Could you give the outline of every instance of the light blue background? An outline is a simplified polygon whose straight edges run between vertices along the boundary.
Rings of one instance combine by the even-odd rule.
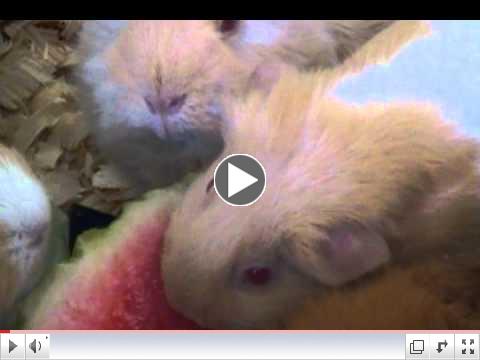
[[[336,89],[335,93],[347,101],[355,103],[363,103],[371,101],[414,100],[423,100],[435,103],[439,105],[447,119],[460,123],[465,132],[472,136],[480,137],[480,112],[479,108],[480,80],[480,21],[431,21],[433,32],[430,36],[413,42],[403,49],[389,64],[372,66],[344,82]]]

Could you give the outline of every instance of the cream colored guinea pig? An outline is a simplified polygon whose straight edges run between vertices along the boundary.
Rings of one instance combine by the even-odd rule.
[[[217,20],[216,26],[224,36],[225,41],[230,45],[242,56],[255,56],[279,60],[290,64],[300,69],[324,68],[334,66],[342,62],[351,55],[362,45],[378,33],[393,23],[395,20]]]
[[[323,68],[329,68],[340,64],[374,36],[395,22],[391,20],[217,20],[216,25],[226,42],[244,62],[252,64],[259,74],[254,74],[257,78],[253,86],[269,89],[276,79],[271,73],[277,66],[287,65],[302,70],[313,70]]]
[[[16,151],[0,144],[0,325],[2,321],[2,316],[6,314],[15,301],[25,295],[39,279],[41,269],[45,262],[46,254],[48,249],[51,214],[50,202],[43,187],[26,162]]]
[[[291,330],[334,330],[415,330],[476,329],[480,326],[479,299],[480,283],[478,254],[461,259],[461,263],[452,262],[451,259],[437,259],[423,263],[411,264],[407,266],[393,266],[351,285],[317,298],[310,299],[287,319],[285,328]]]
[[[226,137],[226,147],[220,159],[235,153],[250,154],[262,163],[266,171],[267,185],[263,196],[249,207],[229,206],[213,191],[212,180],[217,161],[192,184],[179,208],[174,212],[167,234],[162,268],[168,300],[177,310],[206,327],[223,329],[236,328],[278,328],[284,315],[307,297],[348,283],[389,263],[403,262],[426,257],[435,252],[454,251],[456,247],[465,248],[480,235],[478,183],[480,179],[478,166],[479,148],[476,142],[463,136],[431,106],[412,103],[377,104],[355,107],[328,96],[321,76],[286,72],[266,99],[258,94],[251,94],[246,100],[230,103],[230,118],[232,126]]]
[[[88,114],[93,134],[100,149],[133,183],[141,191],[166,186],[179,180],[188,173],[203,169],[222,151],[224,118],[220,96],[235,91],[248,72],[225,43],[212,21],[144,21],[87,21],[80,36],[79,48],[84,59],[79,70],[79,80],[84,108]]]
[[[84,59],[79,70],[79,84],[83,85],[81,93],[95,139],[100,149],[131,181],[141,191],[169,185],[179,180],[188,173],[205,169],[223,150],[223,129],[227,122],[220,98],[226,94],[238,95],[252,87],[269,91],[271,84],[277,79],[278,65],[270,66],[271,62],[307,68],[332,66],[340,62],[376,33],[388,25],[392,21],[254,21],[250,20],[146,21],[109,20],[105,21],[87,21],[80,35],[79,49]]]

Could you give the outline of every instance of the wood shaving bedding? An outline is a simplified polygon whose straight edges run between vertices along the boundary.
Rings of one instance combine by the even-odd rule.
[[[78,63],[79,58],[74,49],[73,42],[82,25],[80,20],[14,20],[0,20],[0,141],[13,146],[23,153],[48,190],[55,204],[66,210],[73,202],[112,214],[117,214],[126,200],[130,199],[129,186],[115,171],[111,165],[104,163],[97,153],[90,136],[83,113],[79,109],[74,85],[67,82],[65,78]]]

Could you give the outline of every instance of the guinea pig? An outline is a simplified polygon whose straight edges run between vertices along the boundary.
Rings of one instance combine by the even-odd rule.
[[[357,282],[334,291],[324,296],[310,299],[286,318],[285,329],[294,330],[326,329],[351,330],[377,330],[476,329],[480,325],[479,293],[480,292],[478,253],[475,258],[461,263],[455,263],[447,259],[435,259],[431,261],[405,266],[392,266]]]
[[[49,199],[45,190],[24,159],[14,150],[0,144],[0,279],[0,325],[2,322],[3,316],[16,301],[24,296],[36,283],[39,279],[42,267],[45,263],[48,248],[51,216],[51,209]]]
[[[395,20],[217,20],[216,25],[226,42],[231,46],[242,56],[254,56],[275,58],[301,69],[324,68],[337,65],[353,54],[361,46],[375,35],[393,23]]]
[[[268,92],[283,64],[300,68],[325,67],[338,64],[377,32],[386,27],[392,21],[294,21],[226,21],[111,21],[87,21],[80,35],[79,49],[84,60],[79,70],[79,85],[83,88],[80,93],[98,147],[131,181],[140,192],[169,185],[179,180],[188,173],[205,169],[223,150],[222,128],[226,121],[220,100],[221,95],[231,93],[235,96],[254,87]]]
[[[131,181],[140,192],[169,185],[183,178],[186,174],[200,170],[211,163],[223,148],[222,126],[224,121],[220,95],[234,90],[247,71],[224,42],[212,21],[98,21],[86,22],[78,46],[84,59],[78,71],[78,81],[84,109],[87,114],[98,147]]]
[[[262,196],[251,206],[230,206],[218,197],[212,186],[216,162],[190,186],[181,204],[174,212],[166,237],[162,270],[168,299],[174,308],[205,327],[225,329],[232,328],[278,328],[285,314],[308,296],[347,284],[390,263],[401,263],[421,259],[435,253],[456,251],[456,247],[476,246],[474,239],[480,235],[478,186],[479,182],[478,164],[479,148],[477,142],[460,134],[454,125],[442,120],[440,112],[428,104],[402,102],[353,106],[326,94],[322,75],[285,72],[267,97],[253,92],[244,99],[229,103],[229,118],[232,126],[226,135],[226,147],[220,159],[232,154],[250,154],[261,162],[266,172],[266,188]]]
[[[321,68],[329,68],[340,64],[374,36],[391,25],[394,20],[216,20],[216,27],[223,36],[224,41],[232,47],[237,55],[245,62],[252,64],[258,72],[259,64],[265,64],[259,68],[271,72],[273,68],[284,65],[292,66],[300,70],[317,70]],[[259,86],[269,89],[276,78],[260,73],[260,78],[254,86]]]

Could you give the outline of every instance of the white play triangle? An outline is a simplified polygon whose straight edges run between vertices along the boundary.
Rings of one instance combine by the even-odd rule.
[[[258,181],[258,179],[251,175],[234,165],[228,162],[228,198],[236,194],[250,186]]]

